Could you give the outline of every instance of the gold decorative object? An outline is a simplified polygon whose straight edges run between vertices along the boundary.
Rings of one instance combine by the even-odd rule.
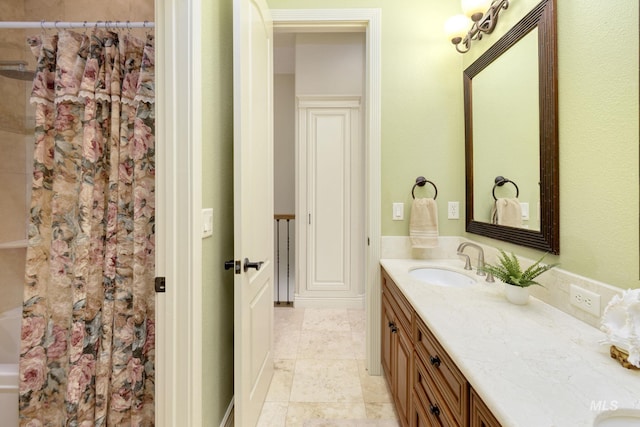
[[[629,354],[625,351],[613,345],[610,348],[610,353],[611,357],[619,361],[624,368],[635,370],[640,370],[640,367],[635,366],[628,361]]]

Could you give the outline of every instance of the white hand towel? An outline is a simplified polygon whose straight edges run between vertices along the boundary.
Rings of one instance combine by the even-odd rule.
[[[433,198],[419,198],[414,200],[412,204],[409,231],[411,242],[413,248],[430,248],[438,246],[438,226],[437,203]]]
[[[492,221],[494,224],[522,228],[522,214],[520,202],[517,198],[498,198],[492,211]]]

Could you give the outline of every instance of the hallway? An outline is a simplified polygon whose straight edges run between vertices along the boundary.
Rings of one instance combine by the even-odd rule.
[[[274,308],[274,350],[275,374],[258,425],[262,427],[327,427],[331,426],[350,427],[399,427],[384,376],[369,376],[365,368],[365,310]]]

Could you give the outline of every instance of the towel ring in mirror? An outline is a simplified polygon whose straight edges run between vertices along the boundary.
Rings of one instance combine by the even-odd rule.
[[[495,194],[495,190],[497,186],[502,187],[504,184],[509,183],[513,184],[516,190],[516,196],[514,197],[518,198],[519,196],[519,189],[516,183],[513,181],[503,177],[504,176],[497,176],[494,181],[495,183],[492,191],[493,197],[497,202],[497,198]]]

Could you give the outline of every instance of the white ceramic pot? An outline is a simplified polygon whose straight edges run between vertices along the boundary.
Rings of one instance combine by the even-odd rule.
[[[511,285],[505,283],[505,294],[508,301],[514,304],[520,305],[524,305],[528,303],[529,299],[529,291],[528,287],[523,287]]]

